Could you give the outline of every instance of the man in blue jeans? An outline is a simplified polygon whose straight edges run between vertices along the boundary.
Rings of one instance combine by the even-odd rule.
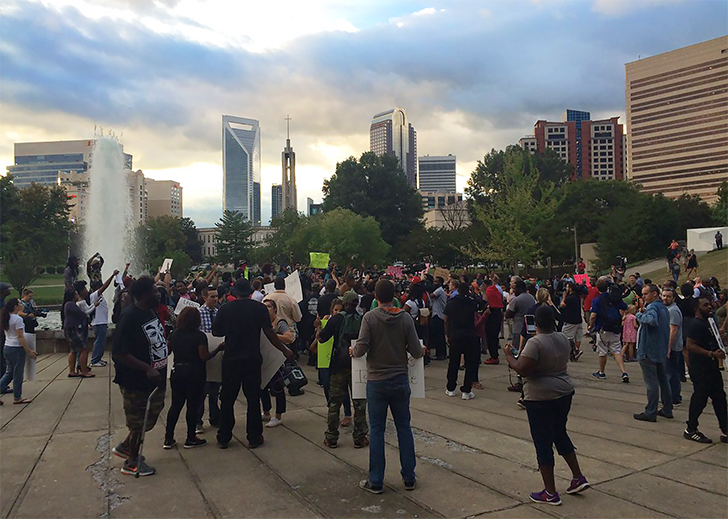
[[[116,269],[105,283],[98,281],[92,281],[91,286],[92,291],[90,295],[90,306],[96,305],[95,312],[91,323],[93,327],[95,337],[90,366],[93,367],[104,367],[108,363],[102,359],[105,349],[107,338],[107,334],[109,319],[109,309],[107,301],[102,295],[119,273]]]
[[[642,295],[646,308],[643,312],[639,312],[636,317],[639,324],[637,355],[647,390],[647,403],[644,412],[633,415],[634,419],[642,421],[657,422],[657,416],[673,419],[673,401],[666,364],[669,349],[670,333],[670,321],[669,312],[661,300],[658,287],[653,284],[643,286]],[[658,403],[661,394],[663,407],[658,410]]]
[[[360,357],[367,353],[367,400],[370,425],[369,464],[369,478],[360,482],[360,488],[375,494],[382,494],[385,466],[385,450],[384,435],[388,408],[391,409],[397,432],[402,476],[406,490],[414,490],[416,484],[415,467],[416,463],[414,441],[411,428],[409,403],[411,391],[409,386],[407,353],[416,358],[422,357],[426,351],[419,341],[413,320],[409,314],[394,306],[394,286],[390,280],[379,280],[374,288],[378,307],[364,315],[357,343],[350,350],[351,356]]]
[[[662,292],[662,300],[668,311],[670,320],[669,352],[666,364],[671,390],[671,395],[674,407],[680,405],[682,401],[681,392],[681,375],[685,373],[682,361],[683,341],[683,316],[681,311],[675,301],[677,297],[674,288],[665,285]]]

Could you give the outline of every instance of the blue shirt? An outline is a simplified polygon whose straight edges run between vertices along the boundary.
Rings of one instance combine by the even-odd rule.
[[[207,333],[212,333],[212,329],[214,320],[217,315],[218,310],[217,308],[211,309],[206,305],[202,305],[199,309],[201,320],[200,331]]]
[[[666,360],[669,346],[670,326],[670,317],[667,308],[660,300],[656,300],[648,305],[644,312],[637,313],[636,317],[639,324],[637,348],[637,358],[641,360],[645,358],[657,363],[664,363]]]
[[[606,310],[610,315],[610,317],[614,322],[621,321],[621,316],[620,311],[624,311],[627,309],[627,305],[621,299],[618,303],[608,304],[608,293],[601,293],[592,300],[591,307],[589,311],[596,316],[595,320],[594,331],[600,331],[603,327],[602,323],[604,318],[603,312]],[[618,333],[620,332],[614,331],[612,333]]]

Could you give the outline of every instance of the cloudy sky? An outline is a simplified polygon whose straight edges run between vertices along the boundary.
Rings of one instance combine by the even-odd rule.
[[[458,187],[462,190],[477,160],[492,148],[502,148],[531,132],[536,119],[559,120],[565,107],[592,111],[592,117],[624,116],[624,63],[723,35],[727,32],[728,3],[723,0],[460,0],[456,1],[312,0],[62,0],[30,2],[4,0],[0,9],[0,161],[13,164],[13,142],[89,138],[95,125],[122,135],[125,150],[134,155],[134,165],[153,178],[179,180],[184,188],[184,210],[200,227],[212,225],[220,216],[222,187],[221,116],[227,114],[259,119],[262,127],[263,177],[263,221],[270,217],[270,184],[280,181],[280,154],[285,138],[285,115],[290,112],[292,141],[297,154],[299,209],[305,208],[306,196],[320,202],[322,181],[333,173],[337,162],[369,149],[368,127],[372,114],[396,106],[404,107],[418,132],[418,153],[458,155]]]

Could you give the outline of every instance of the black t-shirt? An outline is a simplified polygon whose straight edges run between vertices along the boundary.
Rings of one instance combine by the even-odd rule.
[[[445,307],[444,314],[448,317],[450,334],[458,336],[476,336],[475,323],[475,315],[478,309],[478,304],[473,298],[465,296],[458,295],[448,301]]]
[[[251,299],[237,299],[224,305],[219,309],[213,324],[213,335],[219,337],[225,336],[225,349],[223,361],[240,360],[254,361],[259,363],[263,362],[260,350],[260,334],[263,329],[272,329],[268,309],[264,304]]]
[[[335,298],[340,297],[334,293],[326,293],[318,299],[318,314],[320,318],[330,315],[331,305]]]
[[[687,338],[691,339],[700,347],[709,351],[714,351],[718,350],[718,344],[713,334],[707,321],[702,319],[694,318],[690,323]],[[690,373],[702,373],[719,368],[717,360],[698,354],[689,354],[689,369]]]
[[[196,365],[204,368],[206,362],[200,358],[199,351],[199,345],[208,346],[207,336],[202,332],[198,330],[174,330],[170,335],[168,340],[170,350],[174,355],[174,366],[182,363]]]
[[[361,297],[361,298],[359,306],[363,309],[364,313],[368,312],[371,308],[371,306],[375,298],[375,294],[366,294]]]
[[[553,307],[545,303],[537,303],[537,304],[528,309],[524,315],[535,315],[536,312],[541,306],[545,306],[551,310],[552,312],[555,324],[555,330],[559,332],[559,325],[563,317],[563,314],[559,312]],[[521,332],[521,336],[527,339],[533,336],[527,332],[527,328],[524,321],[524,325]]]
[[[114,355],[121,355],[128,354],[158,370],[164,381],[166,379],[168,348],[164,333],[164,328],[155,311],[151,310],[142,310],[135,305],[131,305],[124,310],[113,336],[113,344],[112,351]],[[140,391],[150,391],[154,388],[155,384],[149,380],[145,372],[119,363],[115,363],[115,369],[116,373],[114,382],[125,388]]]
[[[569,324],[582,324],[581,303],[581,299],[579,295],[575,294],[571,294],[565,298],[565,307],[562,308],[561,313],[563,322]]]

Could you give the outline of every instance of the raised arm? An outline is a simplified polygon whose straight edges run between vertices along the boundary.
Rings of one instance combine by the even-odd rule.
[[[108,287],[109,287],[111,283],[119,273],[119,270],[115,270],[113,273],[102,286],[98,290],[100,296]]]

